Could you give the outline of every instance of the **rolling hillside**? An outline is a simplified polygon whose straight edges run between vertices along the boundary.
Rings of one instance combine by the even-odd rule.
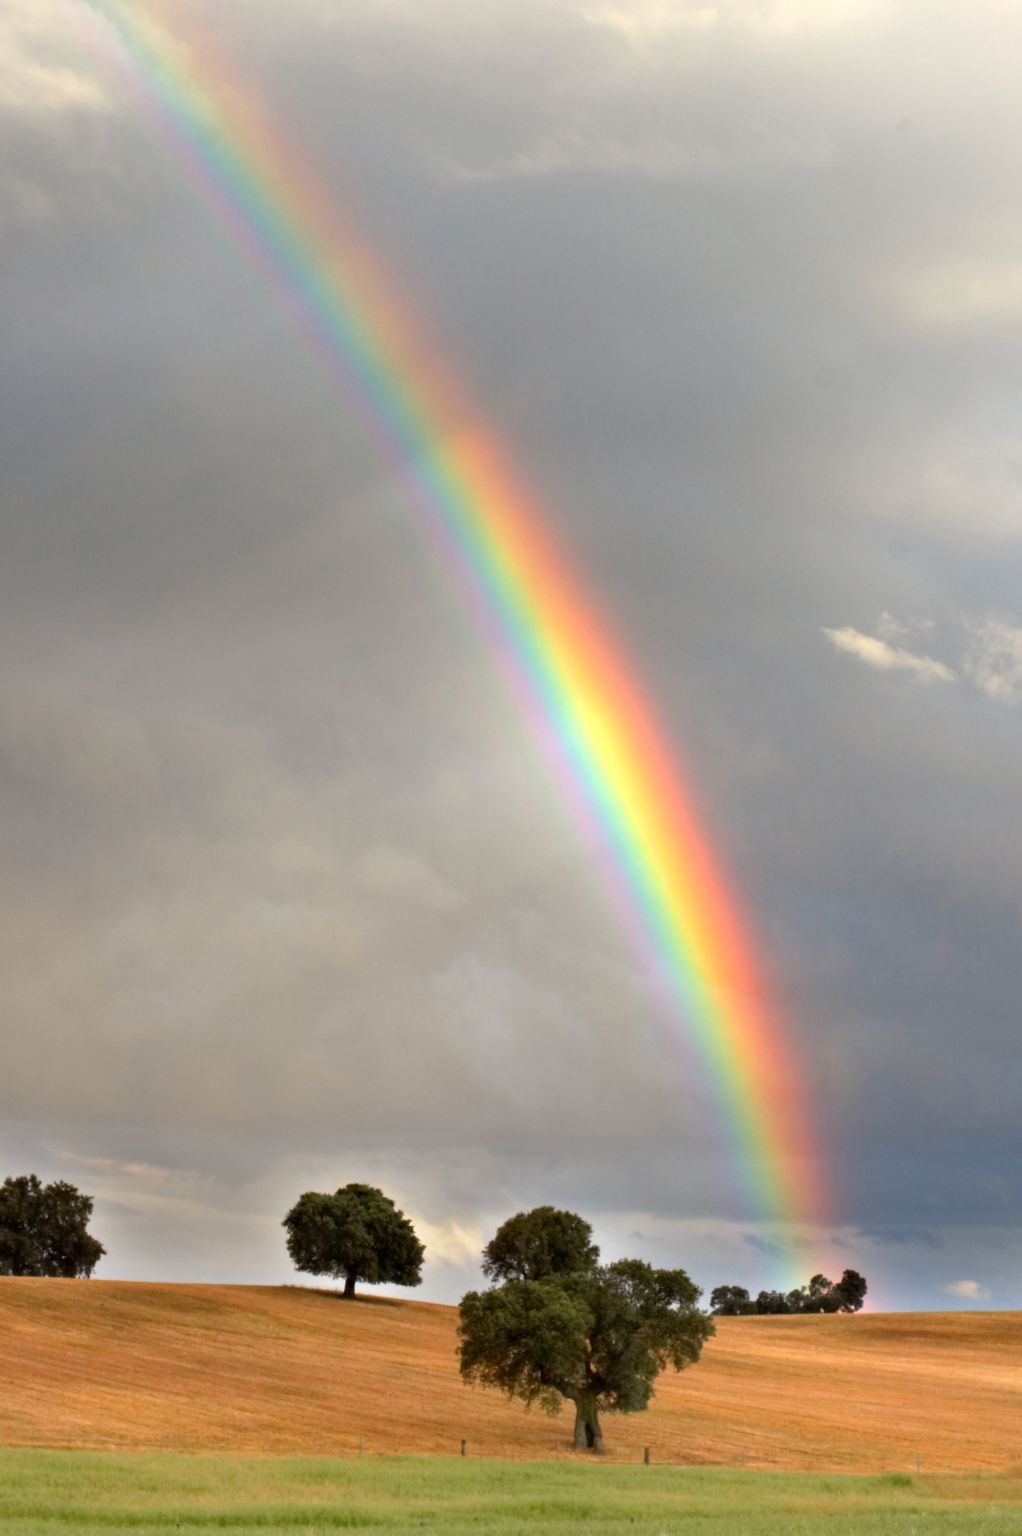
[[[457,1453],[462,1436],[473,1454],[547,1458],[571,1436],[571,1416],[550,1417],[461,1383],[456,1366],[456,1312],[445,1307],[380,1297],[345,1304],[331,1293],[306,1289],[0,1279],[0,1444],[346,1454],[401,1452]],[[915,1471],[917,1454],[925,1471],[1004,1467],[1022,1461],[1022,1313],[959,1313],[722,1320],[698,1367],[662,1377],[648,1414],[606,1419],[609,1455],[634,1459],[648,1443],[654,1460],[799,1469]]]

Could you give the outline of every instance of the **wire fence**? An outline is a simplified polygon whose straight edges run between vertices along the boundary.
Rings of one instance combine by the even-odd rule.
[[[0,1449],[129,1454],[233,1455],[250,1457],[382,1460],[421,1457],[440,1460],[459,1459],[524,1463],[559,1462],[588,1465],[634,1465],[693,1470],[757,1471],[830,1475],[866,1475],[991,1472],[1018,1469],[1022,1458],[992,1459],[982,1465],[950,1466],[938,1456],[928,1460],[924,1450],[882,1456],[868,1462],[861,1456],[786,1454],[780,1448],[772,1452],[737,1450],[733,1457],[680,1455],[667,1449],[637,1443],[612,1442],[599,1452],[575,1449],[570,1439],[552,1440],[549,1445],[530,1448],[477,1443],[453,1435],[448,1443],[404,1448],[366,1436],[322,1444],[273,1443],[265,1438],[246,1442],[233,1436],[219,1444],[214,1440],[199,1441],[168,1432],[152,1438],[62,1435],[12,1435],[0,1438]]]

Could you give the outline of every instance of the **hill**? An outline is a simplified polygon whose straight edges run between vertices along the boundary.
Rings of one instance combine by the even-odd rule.
[[[325,1453],[398,1452],[456,1453],[462,1437],[473,1454],[547,1458],[570,1438],[571,1417],[552,1418],[461,1382],[456,1365],[456,1311],[449,1307],[376,1297],[345,1304],[334,1293],[298,1288],[0,1279],[0,1444]],[[915,1470],[917,1454],[925,1471],[1000,1468],[1018,1461],[1022,1376],[1022,1313],[957,1313],[722,1319],[697,1368],[663,1376],[648,1414],[606,1419],[610,1456],[636,1459],[649,1444],[654,1461],[845,1471]]]

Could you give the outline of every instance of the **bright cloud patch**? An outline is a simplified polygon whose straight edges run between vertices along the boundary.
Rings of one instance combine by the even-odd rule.
[[[977,1301],[990,1299],[990,1292],[976,1280],[970,1279],[964,1279],[950,1284],[945,1287],[945,1293],[958,1299]]]
[[[963,669],[972,682],[989,697],[1003,703],[1014,704],[1022,697],[1022,629],[1000,618],[989,618],[970,625],[971,641],[963,662]]]
[[[953,681],[955,673],[942,662],[928,656],[915,654],[874,636],[870,636],[849,626],[840,629],[824,628],[823,632],[835,647],[856,657],[869,667],[881,671],[905,671],[913,674],[921,681]]]
[[[867,21],[876,8],[872,0],[828,0],[828,4],[808,3],[804,0],[729,0],[654,0],[626,3],[599,3],[583,5],[579,13],[590,24],[617,32],[630,42],[688,33],[742,32],[792,35],[797,38],[815,33],[841,30]]]
[[[8,0],[0,9],[0,110],[38,116],[84,110],[109,111],[108,97],[96,79],[81,70],[81,47],[74,51],[73,42],[82,35],[81,15],[61,0]]]
[[[969,331],[1018,320],[1022,314],[1022,265],[1013,260],[998,262],[961,262],[917,271],[903,281],[901,297],[904,310],[916,325],[933,332]]]
[[[485,1241],[480,1228],[473,1224],[464,1224],[455,1219],[436,1224],[431,1223],[416,1215],[413,1220],[417,1234],[424,1243],[431,1259],[454,1265],[465,1264],[477,1260]]]
[[[876,624],[877,634],[884,640],[891,643],[908,640],[914,635],[931,632],[935,627],[933,620],[912,618],[906,619],[899,619],[885,610],[880,615]]]

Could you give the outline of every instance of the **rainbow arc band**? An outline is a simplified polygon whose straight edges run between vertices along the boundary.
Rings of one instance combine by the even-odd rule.
[[[757,1220],[785,1231],[825,1219],[823,1165],[792,1043],[782,1028],[748,931],[648,698],[602,613],[555,543],[547,519],[491,427],[468,402],[370,251],[256,97],[206,37],[178,38],[168,10],[156,0],[85,0],[117,40],[110,59],[190,181],[271,284],[345,398],[408,488],[490,637],[513,673],[523,704],[554,751],[569,795],[603,850],[603,860],[669,1000],[675,1028],[684,1031],[702,1064]]]

